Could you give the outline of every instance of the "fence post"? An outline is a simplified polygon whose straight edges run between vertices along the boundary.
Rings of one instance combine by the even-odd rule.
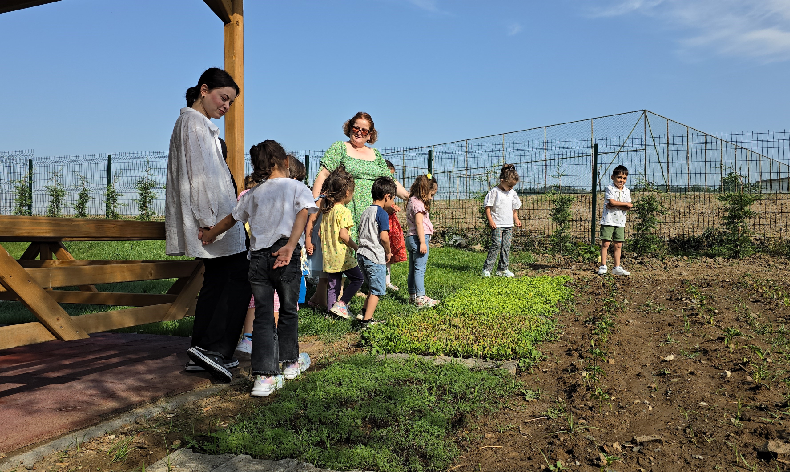
[[[593,143],[593,155],[592,178],[591,195],[592,205],[590,235],[590,244],[595,245],[596,222],[597,210],[597,194],[596,190],[598,184],[597,180],[598,172],[598,143]]]
[[[106,183],[106,189],[109,189],[112,184],[112,162],[111,155],[107,155],[107,161],[106,176],[107,174]],[[105,215],[110,215],[111,211],[109,200],[108,198],[105,198],[106,202]]]
[[[310,157],[309,155],[305,155],[305,169],[306,173],[305,178],[305,184],[308,184],[310,175]]]
[[[428,172],[429,174],[433,174],[433,161],[434,153],[433,149],[429,149],[428,154]]]
[[[33,215],[33,179],[34,175],[33,166],[33,161],[31,157],[28,161],[28,193],[30,197],[28,204],[28,215],[31,216]]]

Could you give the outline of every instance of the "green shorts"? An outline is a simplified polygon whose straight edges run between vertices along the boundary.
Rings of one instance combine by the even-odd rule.
[[[604,241],[625,242],[625,234],[624,227],[620,227],[604,225],[601,225],[600,232],[600,239]]]

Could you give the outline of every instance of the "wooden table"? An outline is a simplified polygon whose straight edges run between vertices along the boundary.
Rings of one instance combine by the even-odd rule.
[[[203,265],[200,261],[167,260],[123,261],[99,260],[75,260],[63,245],[63,241],[91,240],[102,241],[165,240],[164,223],[120,220],[10,216],[0,216],[0,242],[22,241],[31,243],[19,260],[14,260],[0,244],[0,300],[17,300],[23,303],[40,321],[0,327],[0,349],[13,347],[57,339],[72,340],[85,338],[91,333],[166,320],[176,320],[193,313],[197,295],[202,285]],[[94,284],[163,279],[178,279],[165,294],[150,294],[111,292],[99,292]],[[133,307],[112,311],[95,313],[72,317],[61,307],[60,303],[96,304]],[[65,287],[78,287],[79,291],[61,290]]]

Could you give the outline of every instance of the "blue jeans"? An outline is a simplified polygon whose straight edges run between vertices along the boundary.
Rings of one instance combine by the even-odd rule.
[[[386,295],[386,264],[377,264],[364,256],[358,254],[357,258],[359,266],[362,270],[365,280],[369,286],[370,294],[378,296],[382,296]]]
[[[263,375],[268,376],[281,374],[280,362],[296,362],[299,356],[297,303],[299,296],[301,278],[300,261],[300,245],[296,246],[289,265],[275,269],[272,268],[277,256],[271,255],[287,244],[287,238],[279,239],[272,247],[252,251],[249,269],[249,280],[255,300],[255,318],[253,322],[253,339],[251,361],[253,375]],[[276,289],[280,301],[279,320],[275,327],[273,298]]]
[[[429,251],[429,245],[430,235],[425,234],[425,244],[428,249],[425,254],[421,254],[419,250],[419,235],[410,235],[405,238],[406,247],[408,254],[409,271],[408,276],[408,291],[410,295],[425,296],[425,290],[424,281]]]

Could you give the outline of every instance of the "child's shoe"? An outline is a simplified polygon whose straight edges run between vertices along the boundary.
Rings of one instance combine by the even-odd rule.
[[[367,320],[363,320],[362,323],[362,328],[360,329],[364,330],[376,325],[386,323],[383,321],[374,319],[371,319]]]
[[[607,273],[608,269],[606,265],[601,265],[603,266],[600,266],[597,272],[598,275],[603,275]]]
[[[629,276],[630,272],[625,270],[622,266],[617,266],[612,270],[612,274],[614,275],[621,276]]]
[[[252,351],[251,347],[252,345],[252,340],[246,336],[242,336],[242,338],[237,345],[235,351],[246,356],[250,356]]]
[[[483,270],[482,273],[482,277],[491,277],[491,272],[487,270]]]
[[[283,376],[286,380],[290,380],[294,379],[299,375],[308,369],[311,364],[311,360],[308,353],[304,352],[299,355],[297,362],[286,365],[283,371]]]
[[[507,269],[503,271],[497,271],[496,274],[497,276],[504,277],[514,277],[515,275],[514,273]]]
[[[414,299],[413,303],[416,307],[420,308],[424,308],[433,307],[438,305],[439,301],[430,298],[426,296],[419,296]]]
[[[256,375],[253,387],[251,392],[251,396],[268,396],[276,390],[282,387],[284,382],[283,379],[283,375],[267,376]]]
[[[393,284],[388,282],[386,285],[386,288],[393,291],[399,291],[399,287],[398,287]]]
[[[329,311],[339,317],[346,319],[349,319],[349,313],[347,305],[335,302]]]

